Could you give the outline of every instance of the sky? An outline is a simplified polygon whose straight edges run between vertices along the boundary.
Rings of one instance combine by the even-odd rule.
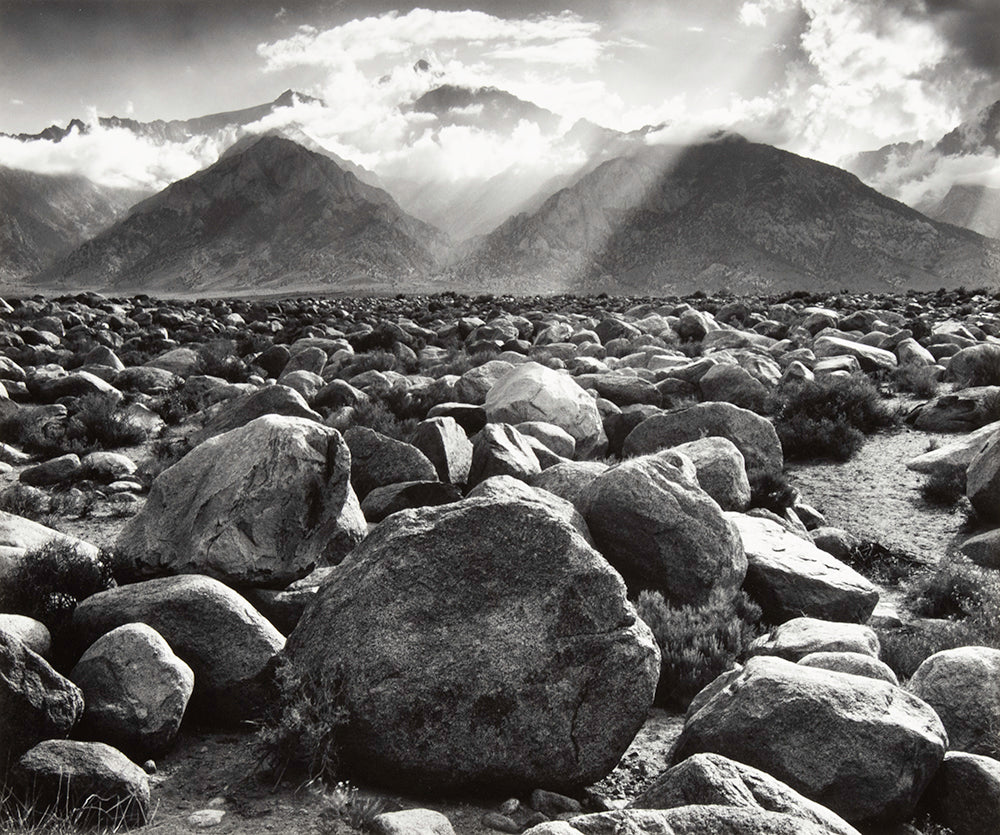
[[[421,166],[447,168],[450,176],[490,176],[527,154],[546,167],[559,149],[527,125],[504,139],[465,131],[421,134],[417,116],[400,113],[399,105],[427,90],[429,79],[411,69],[421,57],[431,63],[433,82],[497,86],[563,115],[567,126],[581,116],[620,130],[665,122],[664,141],[722,127],[830,163],[889,143],[938,137],[1000,96],[1000,1],[991,0],[559,0],[404,4],[335,0],[0,0],[0,132],[36,132],[50,124],[114,114],[143,120],[185,118],[267,102],[287,88],[322,97],[326,107],[303,107],[297,117],[322,144],[381,173]],[[202,142],[165,150],[134,146],[134,140],[109,133],[33,156],[0,139],[0,164],[50,170],[77,168],[107,183],[151,187],[211,163],[220,149]]]

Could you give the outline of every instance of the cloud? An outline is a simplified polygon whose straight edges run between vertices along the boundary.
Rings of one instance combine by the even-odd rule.
[[[739,18],[741,23],[746,26],[760,26],[762,27],[766,25],[766,19],[762,5],[754,2],[745,2],[742,6],[739,13]]]
[[[10,98],[9,103],[13,106],[23,106],[25,102],[23,100],[16,98]]]
[[[291,37],[259,45],[257,50],[270,71],[305,66],[315,66],[335,69],[388,57],[403,58],[432,48],[477,44],[482,52],[507,60],[522,60],[527,54],[537,61],[543,50],[548,50],[545,61],[590,66],[608,47],[607,41],[599,38],[600,26],[571,12],[523,19],[504,19],[479,11],[439,11],[417,8],[403,15],[396,12],[354,20],[326,30],[304,25]]]
[[[123,128],[102,128],[97,125],[96,112],[91,108],[86,121],[93,126],[86,134],[74,130],[60,142],[42,141],[22,142],[12,138],[0,137],[0,158],[8,166],[45,174],[81,174],[101,185],[113,187],[155,191],[216,161],[221,151],[235,140],[235,133],[213,138],[196,137],[186,142],[161,145],[140,137]]]
[[[919,14],[924,8],[954,50],[960,52],[974,68],[987,70],[994,74],[1000,69],[1000,5],[994,0],[923,0],[923,4],[894,0],[911,14]]]

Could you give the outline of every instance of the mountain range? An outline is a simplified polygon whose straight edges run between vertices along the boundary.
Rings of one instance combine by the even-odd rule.
[[[872,188],[847,171],[726,133],[683,147],[655,143],[658,125],[623,134],[582,120],[566,129],[557,115],[496,88],[441,85],[404,106],[431,119],[431,137],[455,125],[499,134],[525,122],[551,139],[551,147],[573,152],[576,163],[546,178],[528,166],[512,165],[494,177],[458,182],[376,174],[332,152],[294,123],[259,135],[245,129],[279,108],[319,101],[288,91],[266,105],[181,121],[140,123],[110,117],[100,120],[160,144],[210,135],[240,137],[214,164],[134,204],[140,195],[95,185],[82,177],[44,175],[0,168],[0,282],[38,288],[209,294],[310,291],[389,292],[441,289],[504,292],[614,292],[649,294],[721,289],[754,294],[799,288],[897,291],[904,288],[995,284],[1000,273],[1000,242],[970,229],[996,234],[1000,190],[957,184],[926,215]],[[985,152],[992,117],[986,113],[976,126],[961,126],[938,143],[937,154]],[[864,180],[879,180],[903,152],[916,157],[924,147],[881,149],[850,163]],[[75,120],[17,140],[58,143],[71,131],[89,128]]]
[[[933,219],[966,227],[987,236],[997,236],[1000,232],[999,202],[995,194],[996,190],[981,180],[1000,168],[1000,100],[986,107],[936,140],[895,143],[857,155],[844,161],[844,167],[881,192],[894,197],[906,197],[909,204]]]

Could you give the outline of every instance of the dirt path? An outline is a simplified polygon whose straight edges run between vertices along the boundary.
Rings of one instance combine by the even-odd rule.
[[[936,562],[964,538],[962,530],[966,518],[960,509],[943,508],[930,505],[922,498],[920,487],[925,477],[906,469],[905,462],[927,451],[932,440],[944,445],[958,436],[935,434],[904,428],[870,437],[863,448],[848,462],[814,462],[788,464],[787,471],[789,481],[800,490],[805,500],[823,513],[830,525],[842,528],[863,538],[876,540],[884,545],[899,548],[925,561]]]

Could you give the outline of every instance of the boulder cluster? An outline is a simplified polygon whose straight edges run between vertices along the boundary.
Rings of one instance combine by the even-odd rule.
[[[344,722],[338,754],[349,773],[380,784],[419,791],[533,793],[530,814],[496,814],[495,827],[541,835],[617,832],[843,833],[904,822],[925,806],[957,833],[1000,828],[1000,765],[982,744],[1000,716],[1000,650],[967,646],[928,657],[905,687],[883,661],[870,621],[881,590],[834,554],[845,539],[798,495],[775,511],[758,506],[759,485],[780,480],[785,456],[767,403],[792,383],[906,371],[911,379],[970,385],[1000,346],[1000,316],[978,307],[980,325],[938,315],[931,300],[733,301],[511,300],[447,296],[389,300],[175,303],[84,294],[54,302],[36,298],[0,304],[0,463],[19,480],[0,495],[42,501],[76,490],[130,508],[113,548],[117,584],[81,599],[58,635],[22,614],[0,614],[0,772],[71,801],[128,802],[128,820],[144,820],[152,802],[142,763],[169,751],[185,716],[224,726],[261,719],[275,701],[275,670],[283,664],[298,681],[331,683],[327,708]],[[745,592],[759,605],[770,630],[752,644],[745,660],[707,686],[692,701],[666,771],[624,809],[588,809],[574,799],[614,769],[648,715],[662,673],[661,648],[634,605],[643,591],[657,592],[673,608],[734,607]],[[1000,385],[973,385],[927,401],[908,417],[918,428],[970,431],[960,448],[916,466],[961,468],[976,510],[1000,522]],[[50,540],[95,563],[105,558],[97,547],[0,510],[0,613],[28,554]],[[85,429],[98,401],[105,417],[139,429],[169,466],[99,448],[58,450],[59,439],[101,446]],[[382,815],[380,832],[448,832],[451,826],[431,812]]]

